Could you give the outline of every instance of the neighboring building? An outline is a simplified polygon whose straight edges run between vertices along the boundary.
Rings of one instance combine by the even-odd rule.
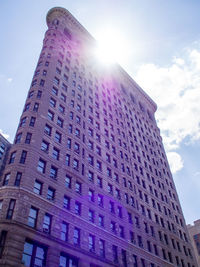
[[[188,230],[192,245],[193,245],[195,255],[197,260],[198,266],[200,266],[200,220],[196,220],[193,225],[187,225]]]
[[[129,266],[168,267],[172,266],[197,267],[193,254],[185,222],[158,128],[154,116],[156,105],[150,98],[128,75],[120,66],[116,65],[109,70],[98,64],[92,53],[96,42],[71,14],[63,8],[52,8],[47,15],[48,30],[45,35],[43,46],[15,137],[1,182],[0,195],[0,227],[1,231],[0,242],[0,266],[35,266],[60,267],[71,266],[88,267]]]
[[[7,158],[8,152],[11,146],[11,145],[7,139],[1,134],[0,135],[0,176],[5,166],[5,163]]]

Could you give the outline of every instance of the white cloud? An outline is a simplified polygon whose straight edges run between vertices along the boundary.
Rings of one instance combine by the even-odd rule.
[[[181,169],[182,169],[183,165],[183,162],[181,157],[178,153],[174,152],[169,152],[168,151],[167,156],[169,162],[170,168],[172,173],[175,173]]]
[[[156,116],[167,151],[177,149],[186,138],[189,143],[200,139],[200,74],[200,50],[195,49],[191,50],[187,49],[183,56],[178,58],[174,58],[169,66],[165,67],[161,67],[154,64],[145,64],[140,67],[136,75],[136,80],[155,101],[158,105],[158,111],[156,112]]]
[[[7,80],[9,83],[12,82],[13,79],[12,78],[8,78]]]
[[[2,134],[7,140],[9,137],[9,135],[3,132],[1,128],[0,130],[0,134]]]

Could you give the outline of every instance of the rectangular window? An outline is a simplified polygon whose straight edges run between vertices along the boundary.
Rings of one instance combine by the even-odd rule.
[[[15,151],[11,153],[10,157],[9,164],[14,163],[16,155],[16,151]]]
[[[21,164],[25,164],[26,159],[27,155],[27,151],[23,150],[21,154],[20,161]]]
[[[56,131],[55,134],[55,141],[59,143],[61,143],[61,139],[62,137],[60,133]]]
[[[73,238],[74,244],[75,245],[79,246],[80,244],[80,229],[75,227],[74,230],[74,234]]]
[[[24,249],[22,257],[22,261],[23,265],[28,267],[37,266],[46,266],[46,265],[47,248],[46,247],[36,243],[29,240],[26,240],[25,244],[24,245]]]
[[[118,263],[118,250],[117,246],[113,245],[112,247],[113,261],[116,263]]]
[[[65,181],[65,185],[67,188],[71,188],[71,180],[72,180],[71,176],[67,175],[66,176]]]
[[[10,173],[9,173],[5,174],[5,175],[3,183],[3,186],[9,185],[8,184],[10,177]]]
[[[18,186],[19,186],[21,181],[22,173],[21,172],[17,172],[15,180],[15,184],[13,185]]]
[[[35,228],[37,223],[38,209],[32,206],[30,209],[28,219],[28,225],[33,228]]]
[[[3,253],[5,245],[7,235],[7,231],[2,230],[1,232],[0,241],[0,258],[2,258]]]
[[[20,143],[22,135],[22,133],[18,133],[20,134],[17,134],[15,140],[15,144],[16,144]]]
[[[46,213],[44,217],[43,226],[43,232],[48,233],[50,234],[51,228],[52,216],[50,214]]]
[[[61,225],[61,240],[66,241],[68,240],[68,235],[69,227],[68,223],[67,223],[63,221]]]
[[[46,161],[44,161],[44,160],[40,158],[38,162],[37,170],[42,173],[45,173],[46,165]]]
[[[75,214],[77,215],[81,215],[81,203],[77,201],[75,203]]]
[[[31,117],[30,121],[29,126],[34,127],[36,119],[35,117]]]
[[[99,253],[101,257],[105,257],[105,241],[101,239],[99,241]]]
[[[54,147],[53,146],[52,156],[54,159],[59,160],[59,156],[60,152],[59,149],[58,149]]]
[[[47,195],[47,199],[50,200],[54,200],[55,196],[55,189],[51,188],[53,187],[48,187]]]
[[[68,196],[64,196],[63,206],[64,208],[69,210],[70,208],[70,198]]]
[[[7,213],[6,219],[12,219],[13,214],[15,206],[16,200],[15,199],[11,199],[9,203],[9,205]]]
[[[80,194],[81,194],[82,189],[81,186],[82,186],[81,183],[77,182],[76,181],[75,187],[75,191]]]
[[[47,124],[46,123],[44,130],[44,131],[47,135],[51,136],[52,127]]]
[[[56,179],[57,178],[58,168],[54,167],[56,166],[51,165],[50,172],[50,177],[54,179]]]
[[[95,236],[91,234],[89,234],[88,240],[89,246],[89,250],[90,252],[94,252],[95,250]]]
[[[26,144],[30,144],[32,136],[32,135],[33,134],[28,132],[26,136],[25,142]]]
[[[35,181],[33,191],[35,193],[39,195],[41,195],[42,191],[42,183],[40,181],[36,180]]]

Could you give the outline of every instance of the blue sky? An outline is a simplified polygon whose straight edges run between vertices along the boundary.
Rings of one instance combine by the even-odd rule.
[[[122,66],[144,89],[158,104],[158,110],[156,116],[163,138],[179,196],[187,223],[191,223],[195,220],[200,218],[200,166],[199,162],[200,154],[200,34],[199,26],[200,18],[200,1],[196,0],[139,0],[84,0],[69,1],[39,0],[0,0],[0,6],[1,14],[0,19],[1,23],[0,34],[1,38],[0,49],[1,66],[0,71],[0,90],[1,96],[0,115],[0,131],[9,136],[9,141],[13,140],[20,116],[42,45],[43,36],[46,29],[46,14],[51,7],[58,6],[67,8],[94,37],[98,38],[99,32],[110,27],[126,40],[129,48],[121,51],[123,58],[120,62]]]

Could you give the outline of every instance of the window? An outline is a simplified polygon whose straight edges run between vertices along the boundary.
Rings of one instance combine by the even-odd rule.
[[[119,228],[119,233],[120,237],[124,238],[125,237],[124,232],[124,227],[120,225]]]
[[[10,157],[9,164],[14,163],[16,155],[16,151],[15,151],[11,153]]]
[[[118,206],[117,209],[117,213],[118,217],[122,218],[123,217],[122,214],[122,207]]]
[[[71,188],[71,182],[72,178],[70,176],[66,175],[65,181],[65,185],[67,188]]]
[[[11,199],[9,203],[9,207],[8,207],[6,219],[12,219],[13,214],[15,206],[16,200],[15,199]]]
[[[94,191],[90,189],[89,189],[88,193],[89,199],[90,201],[94,202]]]
[[[39,107],[39,103],[35,103],[33,109],[33,111],[37,112]]]
[[[46,123],[44,130],[44,131],[47,135],[51,136],[52,127],[51,127],[47,124]]]
[[[69,227],[68,223],[67,223],[63,221],[61,225],[61,240],[66,241],[68,240],[68,235]]]
[[[88,158],[88,163],[93,166],[94,164],[94,160],[93,156],[89,155]]]
[[[58,266],[63,267],[78,267],[78,259],[68,254],[61,253],[60,258],[60,265]]]
[[[137,256],[135,255],[133,255],[133,265],[134,267],[138,267]],[[143,266],[142,265],[142,267],[143,267]],[[145,267],[145,266],[144,265],[144,267]]]
[[[13,185],[18,186],[19,186],[21,181],[22,173],[21,172],[17,172],[15,180],[15,184]]]
[[[10,173],[9,173],[5,174],[5,175],[3,183],[3,186],[9,185],[8,184],[10,177]]]
[[[111,194],[113,194],[113,186],[110,184],[108,184],[108,192]]]
[[[97,159],[96,165],[98,170],[101,171],[102,171],[102,163],[98,160]]]
[[[80,138],[80,130],[76,128],[75,131],[75,136],[79,138]]]
[[[40,158],[38,162],[37,170],[42,173],[45,173],[46,165],[46,161],[44,161],[44,160]]]
[[[47,152],[48,152],[49,148],[49,143],[44,140],[42,140],[41,146],[41,150]]]
[[[101,148],[97,146],[96,147],[96,153],[101,156]]]
[[[28,267],[35,266],[46,266],[46,262],[47,248],[43,246],[40,244],[38,244],[27,239],[24,245],[24,249],[23,253],[22,258],[23,265]]]
[[[7,233],[8,232],[3,230],[1,231],[0,242],[0,258],[2,258],[2,255],[4,250],[6,239]]]
[[[31,117],[30,121],[29,126],[34,127],[36,119],[35,117]]]
[[[76,159],[74,159],[73,162],[73,168],[76,170],[78,170],[79,166],[79,161]]]
[[[98,195],[98,205],[101,207],[103,207],[103,196],[99,194]]]
[[[90,252],[94,252],[95,250],[95,236],[90,234],[89,235],[88,239],[89,243],[89,250]]]
[[[105,241],[101,239],[99,241],[99,253],[101,257],[105,257]]]
[[[56,131],[55,134],[55,141],[59,143],[61,143],[61,134],[60,133]]]
[[[20,143],[22,135],[22,133],[20,133],[16,135],[15,144],[16,144]]]
[[[60,81],[57,77],[56,78],[55,76],[53,81],[55,85],[59,85]]]
[[[50,214],[46,213],[44,217],[43,226],[43,232],[48,233],[50,234],[51,228],[52,216]]]
[[[102,188],[103,184],[102,186],[102,178],[98,176],[97,179],[97,183],[100,188]]]
[[[27,153],[27,151],[23,150],[21,154],[20,161],[21,164],[25,164]]]
[[[111,231],[114,233],[116,233],[116,223],[112,221],[111,220],[110,227]]]
[[[37,94],[37,98],[40,99],[42,95],[42,91],[40,90],[38,90]],[[38,106],[39,108],[39,105]]]
[[[113,245],[112,246],[112,252],[113,256],[113,260],[116,264],[118,261],[118,250],[117,246]]]
[[[52,111],[48,110],[47,117],[49,120],[53,121],[54,119],[54,113]]]
[[[53,146],[52,156],[54,159],[59,160],[59,156],[60,152],[59,149],[58,149],[54,147]]]
[[[39,195],[41,195],[42,191],[42,183],[40,181],[36,180],[35,181],[33,191],[35,193]]]
[[[19,127],[23,127],[25,125],[26,121],[26,117],[23,117],[20,122]]]
[[[127,264],[127,260],[126,251],[122,249],[121,251],[122,257],[122,262],[124,267],[125,267],[129,266]]]
[[[70,208],[70,198],[68,196],[64,196],[64,200],[63,205],[64,208],[69,210]]]
[[[63,121],[64,123],[63,118],[62,120],[59,116],[57,119],[57,125],[61,127],[62,129],[63,127]]]
[[[58,89],[54,87],[52,89],[52,95],[53,93],[56,97],[58,94]]]
[[[99,215],[98,219],[99,225],[100,227],[104,227],[104,216],[103,215]]]
[[[32,206],[30,209],[29,215],[28,218],[28,225],[31,227],[35,228],[37,223],[38,209]]]
[[[67,166],[70,166],[70,155],[68,154],[66,154],[66,157],[65,162]]]
[[[53,187],[48,187],[47,195],[47,199],[50,200],[54,200],[55,196],[55,189],[51,188]]]
[[[75,143],[74,146],[74,151],[79,154],[80,152],[80,145],[77,143]]]
[[[79,246],[80,244],[80,229],[75,227],[74,230],[74,238],[73,236],[74,245],[75,245]]]
[[[50,172],[50,177],[54,179],[56,179],[57,178],[58,168],[54,167],[56,166],[51,165]]]
[[[75,191],[80,194],[81,194],[82,189],[81,188],[81,183],[77,182],[76,181],[75,187]]]
[[[77,215],[81,215],[81,203],[77,201],[75,203],[75,214]]]
[[[30,144],[32,136],[32,135],[33,134],[28,132],[26,136],[25,142],[26,144]]]

